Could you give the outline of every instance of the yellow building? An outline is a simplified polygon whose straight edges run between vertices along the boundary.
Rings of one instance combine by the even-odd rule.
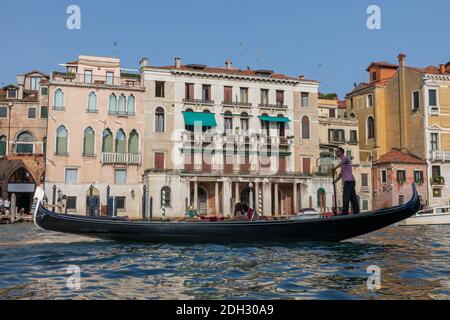
[[[426,161],[428,174],[431,180],[426,181],[428,193],[428,204],[432,206],[448,204],[450,195],[450,63],[422,68],[411,67],[406,65],[406,56],[401,53],[398,57],[398,65],[382,62],[372,63],[367,70],[370,74],[370,83],[364,83],[359,85],[350,93],[346,96],[347,106],[347,115],[357,117],[359,125],[361,157],[365,153],[375,162],[383,155],[395,149],[407,152]]]

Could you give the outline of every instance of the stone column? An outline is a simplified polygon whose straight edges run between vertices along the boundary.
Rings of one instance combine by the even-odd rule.
[[[279,215],[279,199],[278,195],[279,187],[278,183],[275,183],[274,186],[274,206],[275,210],[274,215],[277,216]]]
[[[264,182],[263,185],[263,215],[266,216],[272,216],[272,185],[273,184]]]
[[[255,192],[255,200],[254,211],[259,214],[261,214],[259,204],[259,195],[260,193],[259,182],[255,182],[254,184]]]
[[[222,212],[222,216],[228,215],[228,214],[232,215],[231,201],[232,195],[232,182],[228,180],[227,180],[223,182],[223,188],[222,193],[223,197],[222,202],[223,208]]]
[[[297,194],[297,184],[295,181],[293,184],[293,214],[296,214],[298,211],[298,205],[297,201],[298,203]]]
[[[219,182],[216,182],[215,185],[215,207],[216,215],[218,216],[220,213],[220,206],[219,189]]]
[[[198,210],[199,209],[198,206],[198,183],[196,180],[194,183],[194,202],[193,204],[194,210]]]
[[[239,182],[235,182],[235,199],[236,203],[240,202],[240,197],[239,186]]]

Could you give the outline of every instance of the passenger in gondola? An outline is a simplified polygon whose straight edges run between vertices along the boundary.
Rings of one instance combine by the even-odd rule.
[[[236,203],[234,211],[234,218],[244,215],[244,210],[243,205],[239,202],[237,203]]]
[[[333,168],[334,172],[341,167],[341,170],[337,178],[332,183],[336,183],[342,179],[344,183],[343,194],[343,206],[342,215],[348,215],[349,211],[349,205],[351,201],[353,215],[354,214],[358,214],[360,211],[359,204],[356,193],[355,188],[355,179],[352,172],[352,163],[351,159],[347,156],[345,156],[345,150],[340,147],[336,149],[336,156],[341,160],[340,164]]]

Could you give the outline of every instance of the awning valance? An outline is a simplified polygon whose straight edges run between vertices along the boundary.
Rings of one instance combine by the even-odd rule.
[[[262,121],[273,122],[282,123],[286,123],[290,122],[289,118],[285,117],[281,117],[265,116],[259,116],[259,119]]]
[[[203,127],[217,127],[217,123],[215,118],[215,114],[211,113],[197,112],[183,112],[184,122],[185,120],[185,125],[191,126],[200,125]]]

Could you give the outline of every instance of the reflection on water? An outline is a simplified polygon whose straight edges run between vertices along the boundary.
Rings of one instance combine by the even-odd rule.
[[[129,244],[109,242],[37,230],[31,225],[0,226],[0,299],[450,299],[450,258],[449,254],[450,244],[449,226],[391,227],[370,235],[343,243],[331,244],[306,243],[284,244],[273,243],[244,245],[201,245]],[[382,288],[376,292],[369,292],[366,283],[368,276],[366,269],[371,265],[380,266],[382,274]],[[69,275],[66,271],[71,264],[81,268],[81,289],[77,291],[67,289],[66,284]]]

